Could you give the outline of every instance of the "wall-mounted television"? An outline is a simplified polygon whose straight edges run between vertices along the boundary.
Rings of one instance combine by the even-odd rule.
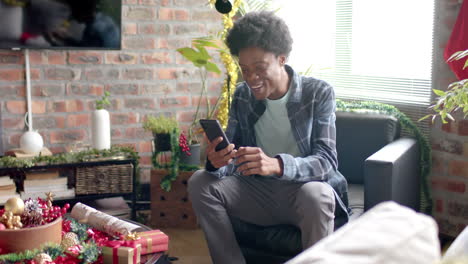
[[[0,49],[121,49],[121,0],[0,0]]]

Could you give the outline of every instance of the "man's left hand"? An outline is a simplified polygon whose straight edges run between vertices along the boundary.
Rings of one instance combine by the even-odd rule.
[[[273,175],[282,176],[283,172],[283,168],[282,162],[280,158],[273,158],[268,156],[263,152],[261,148],[255,147],[240,147],[236,154],[236,165],[243,164],[237,168],[238,173],[239,171],[243,176],[254,175],[270,176]]]

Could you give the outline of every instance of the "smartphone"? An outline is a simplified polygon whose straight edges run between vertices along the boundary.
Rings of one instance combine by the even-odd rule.
[[[222,137],[223,141],[218,144],[215,148],[216,152],[225,148],[230,144],[218,120],[204,119],[200,119],[199,121],[207,136],[210,141],[212,141],[218,137]]]

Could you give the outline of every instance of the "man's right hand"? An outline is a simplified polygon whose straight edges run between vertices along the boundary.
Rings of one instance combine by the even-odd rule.
[[[237,152],[234,148],[234,144],[230,144],[225,148],[221,150],[217,151],[215,149],[218,144],[223,141],[223,137],[218,137],[211,142],[207,141],[209,142],[206,150],[208,159],[214,167],[218,169],[219,168],[224,166],[230,163],[234,157],[236,152]]]

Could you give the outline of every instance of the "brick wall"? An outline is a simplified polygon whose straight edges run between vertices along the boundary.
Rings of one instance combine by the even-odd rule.
[[[468,223],[468,194],[467,190],[468,180],[468,120],[463,118],[459,113],[456,117],[457,121],[442,125],[439,121],[434,123],[431,133],[431,141],[433,153],[433,165],[431,179],[431,183],[434,200],[434,215],[438,223],[441,233],[452,236],[456,236]],[[456,80],[454,74],[450,71],[443,58],[443,51],[451,32],[457,16],[460,6],[457,0],[436,0],[436,13],[434,57],[434,80],[433,87],[446,91],[448,84]]]
[[[141,178],[142,182],[149,182],[149,173],[152,135],[142,130],[141,125],[146,115],[161,113],[173,113],[185,127],[191,119],[200,89],[198,72],[175,51],[178,47],[189,46],[191,38],[217,33],[222,27],[221,16],[207,5],[208,0],[123,0],[122,51],[69,51],[43,50],[30,52],[34,128],[43,136],[46,146],[56,153],[66,151],[76,147],[85,147],[91,145],[91,113],[94,109],[94,103],[106,90],[111,92],[112,105],[109,109],[111,114],[112,144],[121,144],[134,147],[141,157],[142,171]],[[23,51],[0,50],[0,91],[1,145],[5,150],[19,146],[19,138],[24,130],[24,117],[26,110]],[[216,97],[223,77],[210,77],[210,96]]]

